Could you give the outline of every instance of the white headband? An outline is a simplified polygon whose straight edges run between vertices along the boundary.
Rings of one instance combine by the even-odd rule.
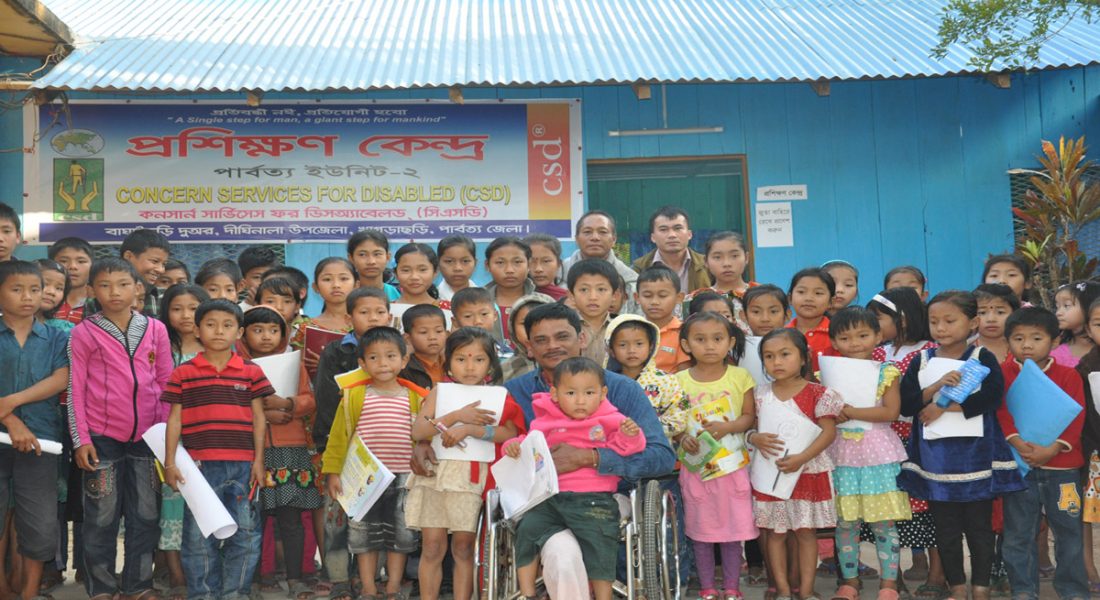
[[[895,313],[899,313],[898,309],[894,303],[880,294],[876,294],[872,299],[874,301],[879,303],[883,305]]]

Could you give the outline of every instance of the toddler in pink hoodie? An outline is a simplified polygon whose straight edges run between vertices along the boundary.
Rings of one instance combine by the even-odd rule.
[[[597,600],[610,600],[615,575],[619,541],[619,507],[613,496],[619,482],[619,476],[599,474],[597,448],[608,448],[623,456],[628,456],[645,450],[645,437],[636,423],[622,415],[607,399],[604,370],[591,359],[577,357],[565,360],[555,368],[550,393],[534,394],[532,404],[535,416],[529,429],[543,432],[550,447],[565,444],[592,451],[592,466],[558,474],[559,493],[523,515],[517,527],[515,547],[521,592],[530,599],[536,595],[537,555],[542,545],[555,534],[568,528],[576,538],[582,551],[583,560]],[[505,443],[505,453],[518,459],[523,435]]]

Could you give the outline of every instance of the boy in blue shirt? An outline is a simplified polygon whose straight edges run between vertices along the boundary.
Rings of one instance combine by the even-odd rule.
[[[57,504],[57,456],[42,454],[40,440],[61,441],[63,429],[58,396],[68,383],[67,333],[36,321],[35,316],[41,303],[43,282],[39,268],[35,263],[14,260],[0,263],[0,424],[0,430],[10,435],[11,445],[0,445],[0,498],[14,498],[14,520],[24,567],[21,598],[38,597],[44,562],[54,560],[58,537]],[[0,501],[0,522],[4,522],[10,503]]]

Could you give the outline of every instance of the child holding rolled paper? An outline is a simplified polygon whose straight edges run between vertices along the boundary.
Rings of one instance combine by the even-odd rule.
[[[38,597],[44,562],[54,560],[58,534],[57,503],[57,456],[42,454],[40,440],[60,440],[64,430],[59,408],[58,394],[64,390],[69,374],[66,346],[69,334],[35,321],[42,299],[43,276],[35,263],[14,260],[0,263],[0,431],[10,436],[9,445],[0,445],[0,516],[0,524],[6,522],[7,510],[14,510],[14,520],[24,567],[21,598]],[[0,591],[8,591],[6,577],[0,584]],[[8,497],[15,498],[14,508],[9,506]]]
[[[939,348],[924,350],[912,360],[901,384],[902,415],[915,417],[906,461],[898,478],[898,486],[912,495],[929,500],[935,524],[936,541],[952,596],[960,599],[967,594],[962,539],[965,533],[971,553],[972,589],[977,600],[988,599],[993,557],[992,502],[995,497],[1024,489],[1024,484],[994,414],[1003,398],[1003,377],[992,352],[972,345],[968,341],[978,324],[978,304],[972,292],[948,291],[937,295],[928,303],[930,331]],[[937,357],[964,361],[973,358],[989,371],[985,378],[960,404],[952,402],[945,408],[938,402],[941,389],[961,383],[963,377],[958,370],[949,371],[933,383],[922,386],[920,374]],[[967,418],[981,418],[982,434],[977,437],[928,437],[927,429],[949,412],[960,413]]]
[[[889,362],[878,364],[877,386],[874,390],[876,405],[868,407],[856,407],[846,404],[837,419],[839,425],[855,419],[871,426],[842,428],[830,450],[835,466],[833,478],[837,499],[836,545],[843,582],[833,597],[854,600],[859,596],[859,547],[861,524],[866,523],[870,526],[880,562],[881,587],[877,596],[879,600],[894,600],[898,599],[899,541],[896,521],[912,518],[907,494],[897,488],[896,479],[906,455],[904,447],[890,425],[900,413],[900,369]],[[830,336],[833,346],[843,357],[869,362],[881,338],[879,322],[874,312],[861,307],[848,307],[835,312],[830,323]],[[822,361],[823,379],[827,379],[824,357]]]
[[[1085,464],[1079,443],[1086,413],[1080,409],[1052,443],[1039,439],[1035,423],[1042,422],[1044,418],[1031,417],[1034,421],[1029,424],[1023,410],[1060,416],[1059,426],[1068,420],[1074,405],[1084,406],[1084,392],[1081,377],[1073,368],[1057,363],[1051,354],[1059,332],[1059,322],[1054,314],[1044,308],[1028,307],[1015,311],[1004,324],[1012,357],[1003,363],[1005,387],[1009,392],[1005,402],[998,410],[998,418],[1007,440],[1030,469],[1024,477],[1029,489],[1004,495],[1004,538],[1003,555],[1014,598],[1037,599],[1039,594],[1038,553],[1035,540],[1039,531],[1040,515],[1044,514],[1055,538],[1056,568],[1053,585],[1060,598],[1083,598],[1088,596],[1088,583],[1082,556],[1081,500],[1079,470]],[[1040,388],[1042,376],[1035,378],[1036,370],[1020,361],[1033,360],[1044,375],[1069,397],[1055,398],[1057,390]],[[1021,424],[1030,426],[1026,431],[1017,429],[1017,417]]]

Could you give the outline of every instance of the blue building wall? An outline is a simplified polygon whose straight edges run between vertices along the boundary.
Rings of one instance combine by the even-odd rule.
[[[1041,140],[1086,135],[1095,145],[1100,138],[1100,65],[1013,76],[1010,89],[998,89],[978,76],[832,83],[830,96],[820,97],[806,84],[668,85],[668,127],[723,126],[723,133],[656,137],[609,137],[608,130],[662,127],[660,90],[654,85],[652,100],[639,101],[627,85],[522,89],[465,89],[465,99],[582,97],[585,159],[612,159],[739,154],[746,155],[751,199],[757,186],[796,183],[808,184],[809,200],[794,203],[794,247],[761,249],[755,252],[756,279],[784,284],[796,269],[839,257],[861,269],[861,296],[866,299],[879,290],[884,272],[899,264],[915,264],[927,273],[932,291],[976,285],[985,256],[1013,248],[1008,169],[1035,166]],[[0,193],[5,201],[22,205],[22,162],[19,153],[0,153]],[[310,273],[318,258],[345,252],[341,244],[298,243],[287,246],[288,262]],[[321,95],[329,99],[373,98],[388,99],[446,98],[445,89]],[[0,149],[21,146],[21,116],[11,109],[0,115]],[[267,94],[268,101],[318,95]],[[73,94],[77,97],[117,98],[129,96]],[[178,100],[227,96],[172,96]]]

